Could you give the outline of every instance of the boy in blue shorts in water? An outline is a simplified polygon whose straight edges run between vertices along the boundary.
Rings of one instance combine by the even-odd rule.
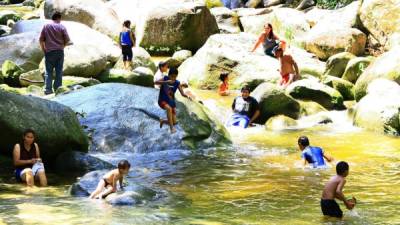
[[[310,146],[309,139],[305,136],[301,136],[298,140],[298,146],[299,148],[302,152],[301,156],[304,160],[304,165],[308,164],[313,166],[313,168],[323,167],[326,166],[324,158],[329,162],[333,161],[333,158],[326,154],[320,147],[316,147]]]

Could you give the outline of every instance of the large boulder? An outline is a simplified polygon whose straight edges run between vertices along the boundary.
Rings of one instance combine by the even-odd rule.
[[[22,68],[27,71],[39,68],[39,64],[42,59],[44,55],[40,48],[39,44],[39,37],[38,33],[32,32],[27,33],[12,35],[8,35],[0,38],[0,49],[1,47],[0,56],[0,64],[3,64],[7,59],[12,61]],[[18,24],[23,21],[16,23]]]
[[[175,52],[172,57],[166,60],[166,62],[171,69],[171,67],[178,68],[184,61],[193,56],[191,51],[187,50],[181,50],[176,52]]]
[[[334,55],[330,57],[329,58],[327,61],[325,75],[328,75],[336,77],[342,77],[343,74],[349,61],[355,57],[354,55],[348,52],[343,52]]]
[[[13,62],[9,60],[6,60],[2,65],[2,69],[1,67],[2,72],[2,76],[4,80],[5,83],[11,86],[15,87],[19,87],[19,78],[22,73],[23,73],[23,69],[22,69],[17,65]]]
[[[366,35],[357,28],[361,28],[358,23],[358,9],[360,5],[360,1],[356,1],[351,4],[343,8],[336,10],[329,10],[313,9],[306,14],[306,19],[312,28],[305,37],[299,37],[297,41],[303,45],[305,49],[316,54],[320,58],[324,60],[335,54],[346,51],[358,56],[363,54],[365,50],[366,40]],[[336,22],[339,17],[340,19],[340,23]]]
[[[63,69],[64,75],[69,76],[94,77],[107,68],[107,61],[114,62],[118,60],[120,53],[119,49],[110,38],[103,34],[90,28],[86,25],[75,22],[67,21],[63,21],[63,23],[66,28],[71,40],[72,44],[65,48],[64,67]],[[20,21],[13,27],[12,34],[27,35],[34,32],[37,39],[43,26],[51,21],[45,20],[31,20],[27,21]],[[43,55],[38,44],[35,42],[35,49],[41,53],[41,60]],[[40,71],[44,72],[44,64]],[[12,50],[17,52],[17,49]],[[83,32],[86,35],[82,35]],[[14,35],[9,36],[13,37]]]
[[[264,13],[265,14],[253,14],[241,16],[239,17],[240,23],[243,28],[243,30],[244,32],[256,35],[260,35],[263,31],[263,28],[267,21],[269,21],[270,17],[269,15]],[[271,12],[271,10],[267,12]]]
[[[299,117],[300,108],[300,104],[294,99],[292,97],[285,94],[285,90],[275,84],[267,83],[263,83],[256,88],[252,93],[252,96],[259,102],[260,106],[260,116],[258,120],[262,124],[266,122],[270,117],[277,115],[284,115],[296,119]]]
[[[56,161],[56,168],[59,172],[64,173],[74,173],[78,172],[82,173],[86,173],[91,171],[108,169],[112,169],[113,165],[89,154],[77,151],[69,151],[61,153],[57,158]]]
[[[354,116],[354,124],[356,125],[372,131],[394,135],[400,135],[400,86],[395,82],[384,79],[376,79],[368,86],[367,95],[360,100],[355,107]]]
[[[99,80],[102,82],[109,83],[123,83],[136,85],[148,87],[152,87],[154,86],[153,79],[153,74],[149,74],[149,72],[152,73],[152,71],[146,68],[142,67],[137,67],[135,71],[130,71],[119,69],[111,69],[99,76]],[[142,69],[143,73],[142,71],[137,69]],[[146,71],[146,69],[148,70],[150,71]]]
[[[357,57],[350,60],[349,61],[347,64],[346,68],[342,76],[342,78],[353,83],[355,83],[358,79],[359,77],[366,69],[371,63],[374,59],[374,57],[370,56],[372,57]]]
[[[174,52],[181,49],[187,49],[193,51],[197,51],[206,41],[211,35],[219,32],[218,26],[214,16],[210,12],[206,6],[190,2],[184,2],[182,3],[172,3],[168,5],[160,5],[147,12],[143,19],[142,23],[137,23],[136,28],[136,33],[141,46],[152,52]]]
[[[286,93],[296,99],[307,100],[315,101],[324,107],[328,109],[344,109],[343,98],[341,94],[336,90],[313,79],[305,79],[294,82],[287,87]]]
[[[213,16],[215,16],[218,26],[220,33],[240,33],[239,20],[237,13],[227,8],[223,7],[217,7],[210,9],[210,10]]]
[[[28,128],[34,129],[37,134],[37,141],[40,147],[42,157],[45,158],[47,163],[53,163],[56,156],[65,151],[75,149],[73,150],[88,151],[88,139],[86,135],[83,131],[75,114],[71,109],[61,104],[54,102],[34,97],[28,97],[7,93],[0,90],[0,101],[3,107],[0,107],[0,148],[2,153],[9,154],[15,144],[21,141],[21,136],[24,130]]]
[[[370,33],[380,44],[388,49],[390,46],[392,38],[398,40],[398,36],[400,33],[400,6],[398,0],[363,0],[359,11],[360,13],[360,19],[363,25]],[[386,45],[389,44],[389,46]]]
[[[400,54],[399,56],[400,47],[396,47],[378,57],[362,74],[358,79],[355,86],[355,99],[358,101],[364,96],[366,95],[366,91],[369,84],[375,79],[380,78],[384,78],[395,81],[400,84]]]
[[[211,120],[202,105],[192,101],[186,100],[179,100],[177,103],[177,117],[179,121],[178,132],[169,138],[164,138],[171,135],[167,127],[159,129],[159,118],[165,118],[165,112],[157,106],[158,91],[152,88],[147,88],[125,84],[108,83],[93,86],[55,98],[55,100],[69,106],[74,110],[85,115],[81,120],[82,124],[92,131],[92,143],[90,149],[97,152],[111,152],[115,151],[138,152],[143,152],[156,151],[168,149],[191,148],[212,146],[229,143],[229,139],[225,130],[221,125],[216,122]]]
[[[55,11],[62,13],[62,19],[66,20],[79,22],[85,24],[94,29],[98,31],[111,37],[118,37],[122,24],[115,12],[110,8],[101,0],[70,0],[66,1],[60,0],[46,0],[44,7],[44,14],[47,19],[51,19],[51,18]]]
[[[331,56],[341,52],[349,52],[353,54],[358,56],[363,55],[365,51],[366,39],[366,35],[359,30],[354,28],[345,29],[329,30],[318,30],[310,31],[307,35],[305,39],[304,46],[306,50],[311,52],[317,55],[321,59],[326,60]]]
[[[19,76],[19,82],[22,87],[27,87],[31,85],[42,86],[44,85],[44,77],[40,70],[38,69],[23,73]],[[63,79],[65,79],[64,77]]]
[[[331,76],[327,75],[329,76],[325,76],[323,80],[323,83],[337,90],[343,97],[343,99],[344,101],[349,100],[354,100],[354,87],[353,83],[337,77]]]
[[[131,67],[132,65],[132,70],[133,70],[138,67],[146,67],[150,69],[155,73],[157,69],[157,67],[154,62],[153,62],[149,53],[144,49],[140,47],[135,47],[133,48],[132,49],[133,55],[132,62]],[[124,69],[124,65],[122,57],[121,57],[114,66],[114,69]]]
[[[323,74],[326,68],[326,63],[320,60],[313,54],[308,52],[303,49],[291,46],[291,47],[286,50],[285,53],[290,54],[296,62],[299,68],[300,74],[303,75],[311,75],[315,77],[320,78]]]
[[[255,36],[244,33],[238,34],[219,34],[211,36],[206,43],[195,55],[184,62],[179,68],[179,74],[178,79],[189,82],[193,86],[203,89],[216,89],[220,83],[219,76],[222,71],[228,72],[231,86],[233,88],[238,88],[245,84],[248,84],[254,87],[263,82],[276,82],[280,77],[278,70],[279,68],[279,62],[274,58],[260,54],[250,53],[252,46],[256,40]]]

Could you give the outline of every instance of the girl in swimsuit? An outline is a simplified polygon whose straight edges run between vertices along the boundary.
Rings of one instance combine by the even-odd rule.
[[[285,43],[284,41],[279,39],[277,35],[274,34],[272,25],[269,23],[264,26],[264,31],[259,37],[251,52],[253,52],[257,49],[260,44],[262,44],[264,49],[264,53],[272,57],[275,57],[274,52],[275,49],[280,46],[285,49]]]

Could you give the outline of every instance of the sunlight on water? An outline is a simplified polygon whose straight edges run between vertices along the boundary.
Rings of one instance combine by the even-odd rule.
[[[127,179],[130,184],[137,183],[159,188],[167,192],[167,196],[158,201],[132,206],[113,207],[101,201],[91,201],[85,198],[73,198],[68,195],[68,186],[63,184],[43,189],[35,189],[30,192],[19,184],[0,184],[0,223],[9,224],[200,224],[208,225],[235,224],[390,224],[400,224],[400,194],[400,138],[370,133],[354,127],[346,121],[346,112],[330,112],[334,118],[335,126],[325,125],[302,129],[294,129],[277,132],[268,131],[262,126],[244,130],[230,129],[234,145],[226,149],[206,149],[193,152],[185,150],[173,150],[140,154],[124,153],[94,154],[99,157],[115,164],[120,158],[127,158],[133,165]],[[354,210],[348,211],[340,204],[346,216],[343,221],[325,218],[320,214],[319,201],[323,186],[331,176],[335,174],[334,164],[325,169],[316,170],[304,168],[297,145],[297,138],[301,135],[308,135],[312,145],[320,146],[337,161],[344,160],[350,163],[350,171],[344,192],[347,197],[355,196],[359,202]],[[203,92],[197,92],[207,107],[215,107],[213,111],[226,117],[226,112],[230,112],[230,107],[233,97],[220,98],[213,92]]]

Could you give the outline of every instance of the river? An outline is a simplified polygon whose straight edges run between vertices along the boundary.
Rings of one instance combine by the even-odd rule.
[[[125,206],[113,207],[99,200],[72,197],[68,195],[68,187],[74,181],[54,176],[51,188],[27,190],[22,185],[10,184],[0,184],[0,223],[11,224],[207,224],[211,225],[226,224],[400,224],[400,178],[400,138],[370,133],[354,127],[347,121],[345,112],[332,112],[338,119],[331,124],[309,128],[288,130],[276,132],[266,131],[262,126],[244,130],[231,130],[233,146],[216,149],[201,149],[197,151],[181,150],[181,149],[143,154],[117,153],[96,156],[114,162],[121,158],[127,158],[134,164],[127,179],[129,183],[141,183],[164,190],[166,195],[158,200],[134,206]],[[350,171],[344,192],[348,197],[355,196],[359,201],[354,211],[345,211],[343,222],[322,217],[319,206],[319,200],[324,183],[335,173],[334,166],[324,170],[303,169],[296,143],[300,135],[308,135],[312,144],[320,146],[338,161],[344,160],[350,163]],[[217,95],[207,91],[197,92],[207,106],[226,110],[230,103],[231,97],[216,101]]]

